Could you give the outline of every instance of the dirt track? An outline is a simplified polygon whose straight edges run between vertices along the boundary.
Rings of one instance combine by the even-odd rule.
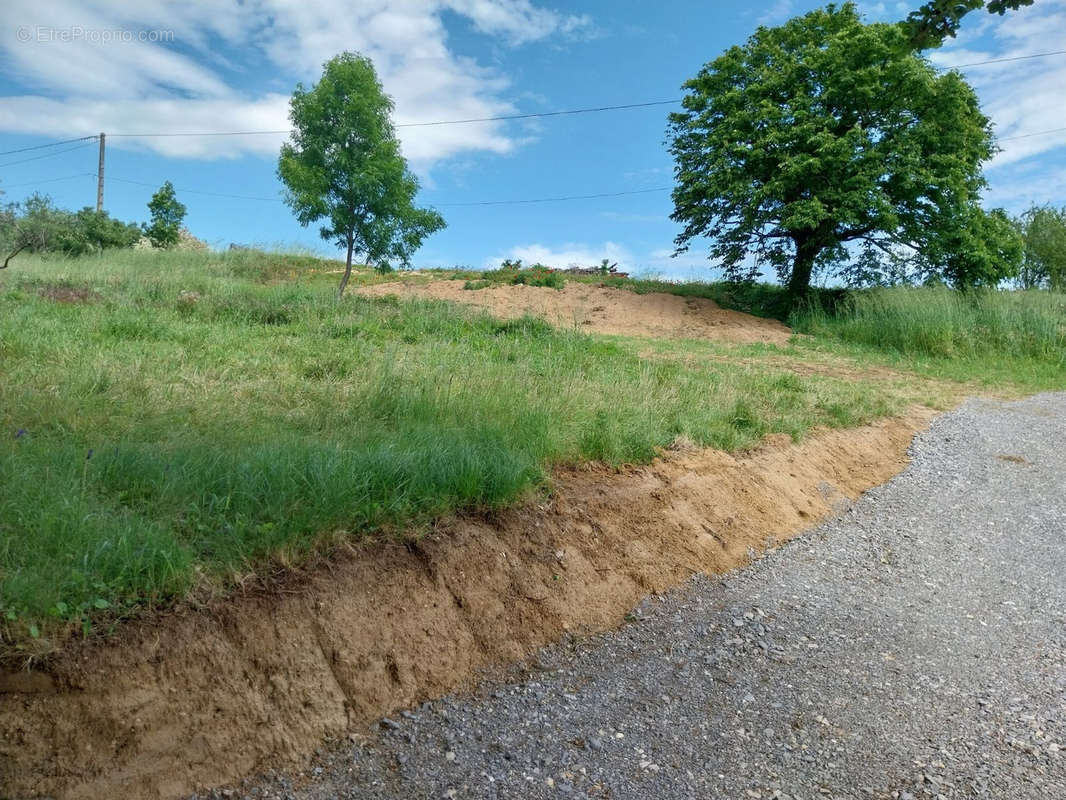
[[[476,290],[464,290],[462,280],[437,280],[427,283],[408,281],[385,283],[359,289],[359,293],[368,296],[393,295],[447,300],[484,309],[498,317],[511,318],[529,314],[543,317],[556,326],[603,334],[665,338],[698,338],[740,343],[762,342],[785,345],[791,335],[791,330],[780,322],[722,308],[709,299],[683,297],[663,293],[637,294],[627,290],[570,282],[561,290],[523,285],[497,285]]]
[[[483,686],[476,695],[431,702],[327,754],[304,776],[285,774],[239,789],[234,796],[264,798],[615,798],[865,799],[970,798],[1046,800],[1066,795],[1066,393],[1011,403],[973,402],[939,419],[918,439],[907,471],[822,527],[724,580],[698,578],[679,590],[641,604],[633,622],[616,632],[552,647],[507,680]]]

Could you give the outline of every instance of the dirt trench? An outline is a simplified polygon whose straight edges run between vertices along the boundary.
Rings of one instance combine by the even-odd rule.
[[[77,645],[37,671],[0,674],[0,797],[174,798],[281,765],[300,765],[324,739],[463,686],[483,668],[515,661],[567,632],[583,633],[611,628],[644,596],[674,586],[695,572],[722,573],[743,564],[770,541],[782,542],[830,514],[837,505],[901,471],[912,436],[933,416],[926,408],[908,414],[857,429],[816,433],[798,445],[774,436],[755,451],[737,457],[711,450],[672,453],[647,466],[620,472],[600,467],[561,469],[554,474],[552,495],[497,514],[462,516],[443,521],[415,544],[377,544],[339,556],[281,587],[231,596],[206,609],[189,609],[128,625],[116,640]]]

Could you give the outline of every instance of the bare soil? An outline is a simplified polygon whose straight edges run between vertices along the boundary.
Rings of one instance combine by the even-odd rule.
[[[519,660],[568,631],[580,634],[612,628],[645,594],[662,592],[698,572],[720,574],[748,562],[751,554],[810,527],[837,507],[902,470],[911,438],[933,415],[916,407],[910,414],[857,429],[816,433],[800,444],[774,436],[758,449],[738,457],[711,450],[677,450],[647,466],[621,472],[596,465],[556,471],[552,495],[494,515],[468,515],[444,520],[430,533],[408,544],[379,542],[335,557],[281,586],[230,596],[206,608],[191,608],[130,624],[115,639],[78,645],[31,671],[0,675],[0,795],[16,797],[99,798],[172,798],[281,765],[300,765],[324,739],[457,688],[492,666]]]
[[[464,280],[437,280],[426,283],[395,281],[359,288],[358,294],[376,297],[391,295],[448,300],[481,308],[498,317],[513,318],[528,314],[542,317],[556,326],[575,328],[602,334],[664,338],[692,338],[718,340],[739,343],[759,343],[786,344],[793,332],[781,322],[721,308],[709,299],[685,297],[663,293],[637,294],[627,290],[568,281],[563,289],[505,284],[474,290],[463,289]]]

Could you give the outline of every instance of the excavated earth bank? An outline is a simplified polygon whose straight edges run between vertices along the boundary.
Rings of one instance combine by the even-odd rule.
[[[445,300],[482,308],[498,318],[513,318],[528,314],[544,317],[552,325],[603,334],[663,338],[696,338],[741,343],[787,344],[793,332],[781,322],[721,308],[710,299],[678,296],[664,293],[637,294],[624,289],[569,282],[561,289],[523,285],[500,284],[476,290],[465,290],[462,280],[436,280],[428,283],[393,281],[357,289],[358,293],[370,297],[394,295],[407,299],[416,297]]]
[[[620,472],[597,467],[556,471],[553,496],[490,516],[462,516],[442,522],[414,544],[378,544],[336,558],[275,590],[237,594],[208,609],[189,609],[128,625],[117,640],[79,645],[32,672],[0,674],[0,797],[171,798],[305,758],[324,738],[457,688],[485,667],[519,659],[563,634],[614,627],[643,596],[677,584],[695,572],[723,572],[745,563],[753,552],[814,525],[839,504],[901,471],[912,436],[933,416],[927,408],[853,430],[816,433],[797,446],[781,436],[740,457],[716,451],[673,452],[648,466]]]

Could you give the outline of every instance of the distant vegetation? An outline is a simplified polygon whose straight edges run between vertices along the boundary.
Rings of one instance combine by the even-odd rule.
[[[58,209],[49,197],[35,193],[22,202],[7,205],[0,213],[0,248],[6,260],[3,267],[9,266],[10,260],[22,252],[35,253],[49,252],[72,256],[82,255],[107,249],[132,247],[141,237],[141,227],[134,223],[125,223],[112,218],[104,211],[97,211],[88,207],[76,212]]]
[[[1056,208],[1049,206],[1033,206],[1018,219],[1015,223],[1022,237],[1024,258],[1019,276],[1019,284],[1026,288],[1051,288],[1061,291],[1066,289],[1066,208]]]
[[[86,207],[76,212],[57,208],[49,196],[35,193],[21,202],[9,203],[0,210],[0,256],[5,259],[0,269],[8,268],[15,257],[22,253],[53,254],[73,257],[115,249],[131,248],[146,240],[153,247],[164,249],[177,246],[184,237],[191,239],[181,226],[186,212],[185,206],[178,201],[173,187],[168,180],[153,196],[149,202],[150,222],[142,225],[113,219],[106,211]]]

